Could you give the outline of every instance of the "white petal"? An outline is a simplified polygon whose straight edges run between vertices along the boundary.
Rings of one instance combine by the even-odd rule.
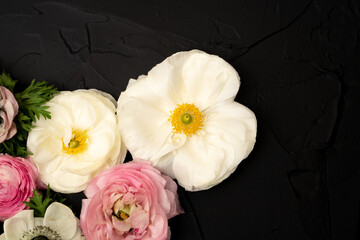
[[[79,96],[75,96],[70,99],[75,102],[72,105],[72,113],[74,117],[74,121],[73,124],[74,128],[84,130],[82,129],[87,129],[92,127],[95,123],[97,119],[97,112],[93,105],[89,103],[88,99],[85,99]]]
[[[64,171],[60,170],[62,169],[57,169],[56,171],[48,175],[44,174],[39,175],[41,179],[46,185],[50,184],[51,188],[55,191],[62,193],[74,193],[79,192],[84,190],[87,184],[91,179],[94,176],[90,175],[87,175],[83,176]]]
[[[176,80],[171,81],[177,81],[177,90],[183,102],[181,103],[194,103],[201,111],[218,102],[226,100],[233,100],[240,86],[240,79],[235,69],[229,64],[218,56],[208,54],[199,50],[195,50],[188,52],[180,52],[171,56],[163,62],[168,62],[174,69]]]
[[[109,109],[113,109],[115,112],[116,106],[117,108],[117,103],[113,96],[105,92],[95,89],[91,89],[87,90],[76,90],[79,91],[83,91],[91,94],[97,98],[102,102],[107,105],[107,106]]]
[[[85,155],[82,154],[82,155],[74,157],[69,157],[68,162],[69,163],[63,164],[62,163],[62,168],[61,166],[62,171],[70,173],[74,175],[83,176],[92,175],[97,171],[101,169],[104,169],[108,162],[106,157],[104,158],[95,158],[90,156],[89,154]]]
[[[29,133],[27,141],[27,147],[30,152],[35,153],[40,150],[44,150],[42,149],[45,147],[40,145],[46,144],[47,145],[50,141],[52,145],[53,144],[54,144],[52,148],[50,149],[45,149],[45,153],[46,152],[51,155],[53,151],[57,152],[57,149],[57,148],[62,147],[61,139],[56,132],[52,131],[51,129],[47,129],[43,127],[34,127]],[[56,149],[53,149],[54,146]]]
[[[229,103],[220,103],[213,106],[211,108],[204,112],[206,119],[204,126],[204,130],[211,135],[218,135],[226,142],[233,144],[237,150],[237,154],[236,158],[241,160],[247,157],[252,150],[254,146],[256,138],[257,128],[257,123],[255,115],[252,111],[243,105],[236,102]]]
[[[72,137],[72,130],[71,126],[67,125],[69,126],[66,126],[63,128],[62,139],[63,142],[66,147],[68,147],[70,141]]]
[[[11,218],[4,221],[4,231],[6,239],[21,239],[23,233],[34,228],[34,221],[33,210],[23,210],[18,213]]]
[[[39,127],[39,128],[32,129],[29,133],[27,141],[27,146],[28,150],[32,152],[36,151],[36,149],[38,145],[38,143],[40,143],[44,141],[51,136],[51,131],[47,131],[44,129]]]
[[[108,161],[112,166],[118,163],[123,163],[126,155],[127,151],[125,144],[121,142],[121,140],[120,131],[116,131],[115,137],[115,141],[114,141],[112,150],[109,154],[109,159]]]
[[[34,226],[43,226],[43,218],[39,217],[35,217],[34,220]]]
[[[115,140],[115,133],[114,128],[116,131],[116,124],[112,124],[112,127],[111,124],[109,128],[109,123],[104,121],[104,124],[100,125],[97,126],[96,129],[90,130],[88,136],[89,134],[89,142],[90,142],[88,150],[87,150],[90,156],[100,159],[106,157],[109,152],[112,148]]]
[[[70,125],[73,121],[71,111],[71,109],[68,109],[66,105],[62,105],[62,104],[64,97],[60,95],[58,95],[52,99],[50,103],[49,101],[46,105],[50,107],[49,110],[51,113],[51,121],[41,118],[40,121],[36,121],[35,126],[41,126],[49,128],[50,126],[59,127]]]
[[[50,105],[51,112],[55,114],[51,121],[63,121],[61,120],[65,117],[58,114],[57,113],[68,111],[71,117],[70,121],[66,121],[66,123],[62,126],[70,126],[73,128],[82,130],[90,128],[98,119],[102,117],[102,113],[108,109],[107,104],[106,107],[101,103],[104,101],[108,104],[113,106],[115,112],[115,108],[111,102],[93,91],[87,90],[78,90],[73,92],[62,92],[51,100]],[[62,125],[58,122],[57,125]]]
[[[102,159],[90,157],[88,154],[88,156],[84,156],[78,157],[77,158],[73,157],[71,159],[67,159],[72,163],[63,164],[61,169],[65,172],[72,173],[70,174],[81,176],[94,175],[95,172],[101,169],[105,169],[107,165],[107,158],[100,158]]]
[[[169,113],[161,111],[155,106],[151,105],[147,102],[144,102],[136,98],[132,98],[122,105],[118,111],[119,128],[120,128],[124,142],[126,146],[134,157],[149,160],[156,162],[162,156],[182,146],[184,142],[185,136],[180,136],[177,138],[173,138],[172,127],[170,122],[168,121]]]
[[[75,234],[71,240],[86,240],[82,233],[82,231],[80,227],[78,227],[77,226],[77,230]],[[77,218],[77,225],[79,226],[79,221]]]
[[[176,178],[173,169],[173,162],[175,158],[175,152],[177,151],[173,151],[159,158],[156,162],[154,161],[151,163],[164,174],[171,177],[172,178]]]
[[[130,99],[135,98],[150,105],[167,114],[177,106],[175,105],[183,101],[177,96],[180,96],[176,93],[183,88],[173,85],[178,82],[173,80],[173,67],[166,63],[161,63],[155,67],[149,72],[147,76],[142,75],[136,80],[130,79],[126,91],[121,93],[118,102],[119,107],[125,103]]]
[[[5,233],[4,233],[0,235],[0,240],[6,240],[6,238]]]
[[[44,226],[47,226],[53,230],[60,234],[62,239],[72,239],[76,233],[78,227],[76,218],[70,208],[60,203],[55,202],[50,205],[47,209],[44,216]]]
[[[97,171],[101,168],[106,164],[106,159],[99,159],[90,157],[86,157],[83,156],[76,158],[73,157],[68,159],[69,163],[65,164],[62,165],[61,170],[65,172],[72,173],[70,174],[82,176],[91,175],[96,171]]]
[[[256,120],[255,116],[249,109],[238,103],[234,102],[226,104],[226,103],[217,104],[204,113],[205,116],[204,129],[199,132],[198,136],[194,136],[188,139],[186,143],[182,148],[177,150],[173,166],[174,174],[180,184],[188,190],[194,191],[207,189],[219,183],[230,175],[241,161],[246,158],[253,148],[255,142],[256,132]]]
[[[115,100],[111,95],[101,91],[95,89],[92,89],[88,90],[77,90],[72,93],[77,94],[86,99],[90,102],[95,103],[99,103],[99,105],[101,105],[104,110],[114,112],[116,111],[116,108],[117,104]]]
[[[45,141],[35,143],[33,142],[34,138],[29,141],[28,142],[28,146],[29,150],[33,153],[32,157],[39,163],[46,163],[50,161],[55,158],[62,149],[62,143],[60,139],[53,138],[49,137],[44,140]]]
[[[54,156],[56,157],[48,158],[47,161],[39,161],[35,162],[37,167],[38,167],[40,173],[43,174],[50,174],[57,170],[60,165],[62,161],[67,160],[62,156]],[[39,154],[38,152],[35,156],[31,156],[32,159],[37,158]]]
[[[30,152],[35,153],[42,150],[50,154],[56,154],[62,146],[63,128],[66,126],[71,126],[72,119],[67,110],[62,106],[52,102],[48,102],[47,106],[50,106],[50,110],[52,118],[46,120],[42,118],[34,123],[34,127],[29,133],[27,141],[27,147]],[[48,156],[51,158],[55,156]],[[39,159],[40,162],[44,160]],[[48,147],[50,144],[52,147]]]
[[[190,138],[188,138],[184,146],[176,151],[175,158],[173,162],[173,170],[175,177],[178,181],[179,184],[189,191],[200,190],[208,187],[212,182],[217,177],[220,172],[222,168],[224,155],[223,150],[218,148],[210,144],[201,136],[193,136]]]

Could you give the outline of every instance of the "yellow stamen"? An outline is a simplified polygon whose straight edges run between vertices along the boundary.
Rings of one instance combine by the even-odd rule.
[[[125,220],[130,217],[130,205],[124,205],[122,209],[115,209],[120,206],[116,206],[121,204],[121,199],[120,199],[116,201],[113,207],[113,214],[117,219],[121,221]]]
[[[173,132],[176,133],[182,133],[186,135],[191,137],[193,135],[200,129],[203,127],[203,117],[201,113],[197,107],[193,104],[192,104],[185,103],[180,105],[178,104],[176,108],[172,111],[169,113],[171,114],[168,120],[170,121],[173,127]]]
[[[120,218],[123,220],[127,219],[129,216],[127,213],[123,212],[120,213]]]
[[[72,132],[72,137],[70,141],[67,146],[66,146],[63,141],[63,147],[62,149],[66,154],[75,155],[82,152],[86,150],[88,145],[88,136],[86,131],[76,130],[73,129]]]

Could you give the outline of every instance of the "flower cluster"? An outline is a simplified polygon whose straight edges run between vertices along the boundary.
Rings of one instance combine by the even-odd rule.
[[[0,220],[4,220],[4,234],[0,235],[0,239],[118,239],[133,240],[138,239],[161,240],[170,239],[168,220],[182,212],[177,192],[177,183],[190,192],[208,189],[218,184],[234,172],[240,162],[248,156],[254,147],[257,127],[256,118],[252,111],[234,100],[240,86],[240,79],[235,69],[221,58],[198,50],[173,54],[137,80],[131,78],[127,87],[120,95],[118,101],[108,94],[95,89],[57,92],[51,85],[33,83],[23,93],[12,95],[14,84],[8,75],[0,75],[0,148],[13,155],[30,156],[26,159],[0,153]],[[43,188],[45,183],[58,193],[73,193],[84,191],[87,198],[83,200],[79,221],[69,208],[49,197],[49,189],[44,200],[34,189]],[[135,160],[123,164],[127,149]],[[29,101],[29,95],[35,98]],[[28,205],[31,210],[24,210]]]

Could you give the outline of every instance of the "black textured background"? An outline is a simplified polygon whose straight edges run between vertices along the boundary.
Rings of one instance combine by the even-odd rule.
[[[241,76],[242,84],[236,100],[252,109],[258,118],[258,134],[255,149],[230,177],[219,185],[207,191],[189,192],[179,189],[180,199],[186,213],[170,220],[173,240],[205,240],[228,239],[265,240],[326,240],[360,239],[359,219],[360,213],[360,113],[360,2],[353,0],[344,1],[314,0],[290,1],[284,0],[198,1],[82,0],[74,1],[0,0],[0,67],[8,72],[25,87],[33,78],[54,83],[61,90],[71,90],[79,88],[95,88],[111,93],[116,99],[126,86],[128,79],[146,73],[156,64],[175,52],[197,48],[222,57],[235,67]],[[81,193],[68,197],[79,215]]]

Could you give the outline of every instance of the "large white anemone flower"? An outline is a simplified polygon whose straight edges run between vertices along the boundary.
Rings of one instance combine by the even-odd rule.
[[[31,157],[39,169],[40,177],[43,182],[50,185],[52,189],[59,192],[66,193],[72,193],[84,190],[88,182],[100,171],[123,161],[126,153],[126,148],[122,143],[115,113],[116,111],[116,101],[109,95],[99,91],[93,90],[78,90],[71,92],[66,91],[61,92],[48,102],[47,105],[51,114],[51,119],[46,119],[42,118],[35,123],[33,128],[29,134],[27,144],[28,150],[32,153]]]
[[[0,235],[0,240],[85,240],[85,239],[79,226],[79,220],[74,215],[70,208],[60,203],[55,202],[48,207],[45,213],[44,218],[34,217],[33,210],[23,210],[18,213],[4,222],[4,233]]]
[[[252,150],[255,142],[257,125],[254,113],[244,106],[234,101],[240,85],[240,79],[235,69],[221,58],[198,50],[186,52],[179,52],[169,57],[152,69],[147,76],[142,75],[137,80],[131,79],[126,90],[121,93],[118,102],[118,112],[119,126],[123,140],[134,158],[140,158],[150,160],[152,164],[168,175],[177,179],[179,184],[188,190],[193,191],[207,189],[219,183],[230,175],[238,165]]]

